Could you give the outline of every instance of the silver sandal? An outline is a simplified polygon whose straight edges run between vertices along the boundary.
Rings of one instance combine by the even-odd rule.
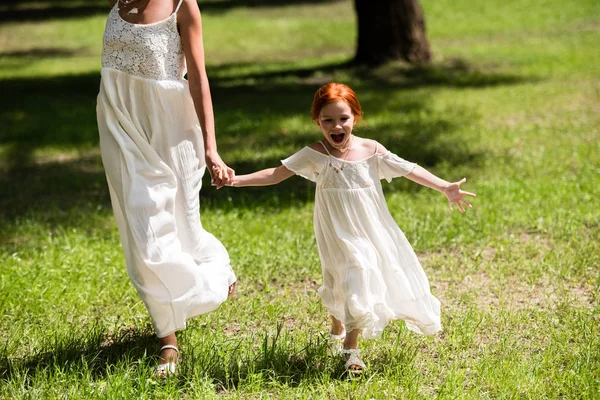
[[[156,368],[156,376],[164,376],[172,374],[176,374],[176,369],[177,361],[168,361],[170,362],[159,364]],[[168,349],[172,349],[179,355],[179,350],[176,346],[172,345],[166,345],[161,347],[159,354],[164,350]]]
[[[349,355],[348,359],[345,363],[345,368],[347,372],[354,375],[358,375],[362,374],[363,370],[366,369],[366,366],[359,356],[361,351],[358,349],[343,349],[342,352],[345,355]]]

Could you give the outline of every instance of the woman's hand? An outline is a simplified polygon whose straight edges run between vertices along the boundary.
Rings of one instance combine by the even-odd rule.
[[[211,154],[206,154],[206,165],[209,172],[211,176],[211,184],[218,189],[226,185],[232,185],[235,175],[235,171],[229,167],[225,164],[217,153]]]
[[[476,194],[464,191],[460,189],[460,185],[466,182],[466,178],[464,178],[458,182],[451,183],[442,191],[449,200],[449,206],[451,211],[453,211],[453,204],[457,205],[461,212],[464,212],[463,204],[471,208],[473,207],[464,199],[464,196],[468,196],[475,197]]]

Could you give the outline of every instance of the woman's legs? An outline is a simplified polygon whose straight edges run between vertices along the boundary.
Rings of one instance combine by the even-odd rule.
[[[159,364],[163,364],[171,362],[176,362],[178,357],[178,352],[170,348],[162,350],[159,354]],[[161,348],[166,345],[171,345],[177,347],[177,339],[175,333],[173,333],[163,338],[159,338],[159,343]]]
[[[164,364],[172,362],[177,362],[178,358],[178,352],[172,348],[168,348],[160,351],[159,356],[159,364]],[[177,338],[175,332],[169,335],[159,339],[159,344],[161,348],[164,346],[169,345],[177,347]],[[236,290],[237,284],[235,281],[233,284],[229,286],[228,294],[228,298],[232,297]]]
[[[229,286],[228,291],[228,296],[227,298],[229,299],[235,294],[237,286],[237,281],[235,282]]]
[[[158,363],[159,365],[173,362],[176,363],[179,356],[177,351],[171,348],[167,348],[159,351],[159,358]],[[160,348],[167,345],[178,347],[177,338],[175,332],[169,335],[161,338],[159,338],[159,342]],[[232,297],[236,290],[237,284],[235,281],[228,289],[228,299]],[[163,371],[159,371],[159,375],[163,375],[167,372]]]

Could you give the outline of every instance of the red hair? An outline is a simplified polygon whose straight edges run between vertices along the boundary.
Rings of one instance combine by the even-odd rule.
[[[332,102],[343,101],[348,104],[354,116],[355,122],[357,122],[362,118],[363,112],[355,92],[348,85],[332,82],[320,87],[315,94],[311,108],[311,116],[314,121],[318,120],[321,111],[323,107]]]

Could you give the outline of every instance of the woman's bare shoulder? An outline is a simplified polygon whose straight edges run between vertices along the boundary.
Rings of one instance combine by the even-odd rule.
[[[174,0],[174,6],[177,10],[177,15],[178,23],[185,25],[194,25],[201,26],[201,19],[200,10],[196,0]]]

